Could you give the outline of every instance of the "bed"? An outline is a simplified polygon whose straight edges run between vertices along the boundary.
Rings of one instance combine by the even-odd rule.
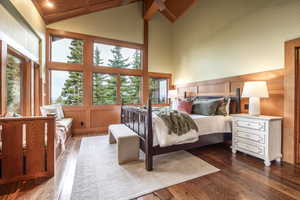
[[[162,136],[169,137],[161,128],[157,126],[157,118],[153,112],[150,98],[148,99],[148,105],[144,108],[133,106],[122,106],[121,111],[121,123],[124,124],[135,132],[140,137],[140,148],[145,154],[145,168],[149,171],[153,170],[153,156],[172,152],[182,150],[187,150],[213,144],[221,143],[231,139],[231,122],[230,117],[218,116],[207,116],[191,115],[198,127],[202,128],[201,124],[205,126],[204,130],[199,131],[199,133],[195,133],[194,137],[189,137],[189,140],[183,140],[183,141],[170,138],[165,138],[165,141],[158,137]],[[240,90],[238,87],[235,94],[230,96],[230,113],[240,113],[241,101]],[[196,98],[205,99],[216,99],[224,97],[222,96],[199,96]],[[221,124],[221,127],[207,124],[208,122],[214,120],[214,124]]]

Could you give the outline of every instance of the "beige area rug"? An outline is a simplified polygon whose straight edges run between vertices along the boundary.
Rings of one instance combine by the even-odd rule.
[[[77,163],[75,177],[73,186],[71,200],[127,200],[135,198],[155,191],[164,188],[212,173],[219,171],[220,170],[197,157],[185,151],[181,151],[154,157],[154,170],[151,172],[147,172],[144,167],[144,161],[139,161],[133,162],[123,165],[118,165],[116,158],[116,145],[108,144],[108,138],[105,136],[100,136],[96,137],[91,137],[82,139],[81,147]]]

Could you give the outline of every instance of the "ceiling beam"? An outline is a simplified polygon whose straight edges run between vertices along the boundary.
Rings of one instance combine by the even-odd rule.
[[[179,1],[171,0],[144,0],[145,7],[144,18],[146,20],[150,20],[153,16],[159,12],[163,14],[169,21],[174,22],[188,10],[197,0],[183,0]]]
[[[146,20],[150,20],[157,12],[161,12],[167,9],[166,3],[165,5],[166,0],[144,0],[145,6],[144,19]]]

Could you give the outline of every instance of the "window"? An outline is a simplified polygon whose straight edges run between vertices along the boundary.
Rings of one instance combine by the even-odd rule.
[[[21,68],[22,64],[22,60],[8,53],[7,58],[6,78],[7,88],[7,112],[10,113],[14,113],[21,114],[21,93],[22,83],[21,85],[22,79],[22,70]]]
[[[98,105],[112,104],[116,104],[117,91],[116,88],[116,76],[108,74],[98,73],[93,73],[93,104]]]
[[[51,103],[57,104],[70,105],[79,105],[83,103],[83,73],[81,72],[65,71],[61,71],[51,70]]]
[[[132,69],[141,69],[141,50],[137,49],[128,48],[117,46],[110,45],[99,43],[94,43],[94,65],[99,66],[114,67]]]
[[[54,62],[68,63],[83,64],[83,48],[84,44],[83,40],[74,39],[52,36],[51,39],[51,61]]]
[[[123,76],[120,76],[121,81],[121,85],[120,89],[121,97],[122,104],[139,104],[141,103],[140,96],[141,81],[141,77],[137,76],[127,76],[121,75]]]
[[[152,104],[167,104],[167,100],[168,86],[168,81],[167,79],[155,78],[150,78],[150,85],[149,87],[152,100]]]

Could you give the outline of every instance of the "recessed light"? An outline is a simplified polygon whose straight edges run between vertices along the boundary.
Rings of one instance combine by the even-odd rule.
[[[52,8],[54,7],[54,4],[48,0],[46,0],[45,5],[47,6],[45,7]]]

